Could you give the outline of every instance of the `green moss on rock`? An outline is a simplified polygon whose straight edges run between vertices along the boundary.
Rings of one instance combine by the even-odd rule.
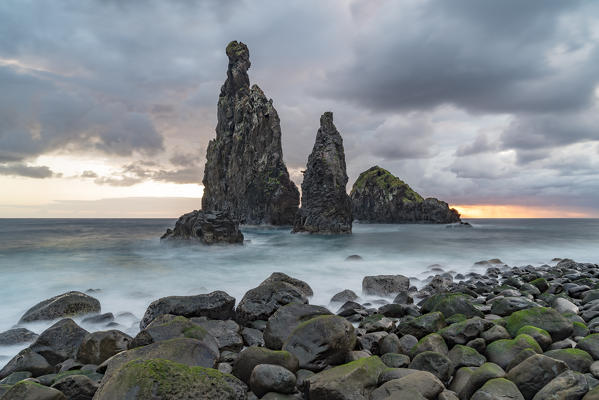
[[[549,333],[554,341],[562,340],[568,337],[572,334],[573,328],[572,322],[565,318],[555,310],[551,308],[541,307],[536,307],[515,312],[506,318],[506,328],[511,335],[515,336],[521,327],[528,325],[543,329]]]

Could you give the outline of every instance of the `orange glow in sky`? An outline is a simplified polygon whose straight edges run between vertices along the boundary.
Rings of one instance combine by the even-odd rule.
[[[457,209],[463,218],[577,218],[594,217],[586,213],[561,209],[557,207],[541,207],[514,205],[490,205],[484,204],[482,205],[451,205],[451,207]]]

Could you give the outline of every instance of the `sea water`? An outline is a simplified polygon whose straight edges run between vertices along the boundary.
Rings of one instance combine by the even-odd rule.
[[[239,301],[247,290],[256,286],[273,272],[280,271],[308,282],[316,293],[309,303],[327,306],[334,311],[337,306],[329,304],[330,297],[344,289],[352,289],[360,296],[363,276],[379,274],[402,274],[411,278],[411,283],[420,287],[431,274],[430,265],[437,264],[446,271],[483,273],[488,266],[474,265],[477,261],[498,258],[511,266],[555,264],[554,258],[571,258],[577,261],[599,263],[599,219],[485,219],[469,220],[473,228],[430,225],[354,224],[352,235],[327,236],[323,235],[291,234],[289,228],[243,227],[245,244],[229,246],[207,246],[188,243],[160,242],[159,236],[176,221],[170,219],[0,219],[0,332],[12,328],[28,308],[45,299],[70,290],[88,291],[101,302],[103,312],[132,312],[137,318],[117,317],[118,328],[132,335],[138,331],[138,320],[152,301],[168,295],[193,295],[222,289]],[[0,347],[0,366],[5,363],[24,346]],[[50,322],[23,325],[40,334]],[[359,254],[364,261],[345,261],[347,256]],[[108,328],[83,324],[88,330],[104,330]]]

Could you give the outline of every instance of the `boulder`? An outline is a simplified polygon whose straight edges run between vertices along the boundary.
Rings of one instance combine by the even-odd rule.
[[[220,243],[228,243],[230,244],[243,243],[244,237],[239,228],[239,221],[233,218],[227,212],[194,210],[181,216],[176,222],[174,229],[169,229],[161,236],[161,240],[194,240],[208,245]]]
[[[295,355],[299,361],[300,368],[316,371],[320,371],[329,365],[334,365],[343,363],[348,353],[354,348],[356,341],[356,337],[353,326],[345,319],[341,317],[332,315],[323,315],[311,319],[298,325],[289,336],[283,346],[283,349]]]
[[[100,302],[96,299],[83,293],[76,291],[70,291],[43,301],[30,308],[21,318],[19,323],[47,320],[51,320],[68,317],[72,317],[92,313],[99,313],[101,309]]]
[[[477,368],[473,369],[469,377],[459,391],[458,395],[460,399],[470,399],[476,391],[480,389],[486,382],[492,379],[501,378],[505,377],[505,371],[495,363],[485,363]]]
[[[239,352],[243,347],[243,339],[240,334],[241,328],[235,321],[229,320],[206,320],[202,318],[192,318],[191,321],[196,325],[206,330],[209,334],[215,338],[220,351],[232,351]]]
[[[257,287],[246,292],[236,308],[237,317],[237,321],[244,325],[256,320],[268,320],[275,312],[280,307],[293,302],[307,304],[307,299],[302,290],[288,283],[280,281],[272,281],[260,285]]]
[[[333,123],[333,112],[325,112],[320,119],[320,125],[312,152],[309,157],[302,184],[302,195],[301,208],[298,212],[294,223],[293,232],[324,233],[334,234],[351,233],[353,217],[352,212],[352,202],[346,191],[346,185],[348,180],[342,138]]]
[[[517,311],[531,308],[540,306],[532,301],[524,297],[501,297],[492,301],[491,313],[501,316],[508,316]]]
[[[14,328],[1,333],[0,334],[0,346],[10,346],[15,345],[32,342],[39,336],[33,332],[25,328]]]
[[[226,320],[235,318],[234,306],[236,300],[223,291],[215,291],[208,294],[203,294],[192,296],[172,296],[161,298],[151,303],[148,307],[140,323],[140,329],[146,328],[150,322],[160,315],[165,314],[170,314],[183,316],[188,318],[195,317],[206,317],[212,319],[217,319]]]
[[[486,331],[482,332],[481,337],[488,343],[495,342],[493,341],[504,339],[511,339],[511,336],[503,326],[498,325],[494,325]]]
[[[486,348],[486,356],[489,361],[499,365],[503,370],[507,369],[511,361],[524,349],[530,349],[536,353],[542,353],[542,349],[534,339],[528,335],[522,334],[513,339],[503,339],[490,343]]]
[[[409,368],[424,371],[430,372],[444,382],[449,382],[454,372],[454,368],[450,359],[446,356],[440,353],[429,351],[421,352],[413,358],[410,364]]]
[[[524,400],[524,398],[514,383],[504,378],[489,379],[478,391],[477,390],[471,398],[471,400]]]
[[[88,377],[84,375],[68,375],[56,381],[51,387],[60,391],[70,400],[92,400],[95,393],[99,389],[99,384]]]
[[[360,174],[353,186],[350,194],[352,202],[354,217],[361,222],[382,223],[439,223],[443,224],[460,222],[460,214],[454,209],[450,209],[447,203],[431,198],[425,200],[408,185],[388,171],[378,166],[374,166]]]
[[[308,397],[311,400],[324,400],[337,399],[342,400],[363,399],[367,399],[370,394],[377,386],[381,373],[387,368],[383,362],[378,357],[374,356],[373,357],[365,358],[325,370],[310,377],[306,382]]]
[[[283,159],[281,143],[281,128],[278,114],[272,103],[257,85],[250,86],[248,72],[250,66],[249,51],[246,45],[233,40],[226,48],[228,59],[227,78],[221,90],[218,102],[217,115],[216,137],[210,141],[207,151],[203,178],[204,192],[202,199],[202,209],[227,211],[242,224],[292,225],[297,212],[299,203],[299,191],[291,180]]]
[[[564,400],[580,400],[588,391],[589,387],[584,375],[579,372],[570,371],[566,371],[553,379],[540,390],[533,398],[533,400],[557,399]]]
[[[181,316],[177,316],[170,314],[161,314],[150,323],[146,328],[139,332],[133,340],[128,344],[130,349],[158,342],[176,338],[190,338],[199,340],[203,342],[215,352],[219,352],[219,347],[215,338],[209,334],[207,330],[195,323],[190,319]]]
[[[255,367],[252,372],[250,378],[250,387],[253,393],[261,399],[266,393],[271,392],[286,394],[294,393],[296,389],[296,376],[290,371],[280,365],[268,364],[260,364]]]
[[[365,295],[370,295],[390,297],[394,296],[401,292],[407,292],[409,285],[409,278],[402,275],[378,275],[374,276],[367,276],[363,278],[362,285],[362,290]]]
[[[383,384],[372,392],[371,400],[381,400],[392,399],[413,398],[415,393],[417,399],[420,395],[421,398],[433,400],[444,390],[444,385],[437,377],[429,372],[423,371],[418,371],[402,378],[390,380]]]
[[[583,350],[574,348],[567,349],[561,349],[551,350],[544,353],[544,355],[565,362],[568,366],[569,369],[573,370],[578,372],[585,373],[589,372],[591,364],[593,363],[593,359],[590,354]]]
[[[297,288],[307,297],[312,297],[314,294],[312,289],[309,284],[301,280],[291,277],[285,273],[279,272],[274,272],[266,279],[260,285],[266,284],[272,282],[284,282],[289,284]]]
[[[98,365],[114,355],[126,349],[133,338],[123,332],[116,330],[111,330],[107,331],[100,331],[86,334],[77,351],[77,360],[85,364],[94,364]]]
[[[486,362],[486,358],[473,348],[466,346],[461,345],[457,344],[448,352],[448,357],[452,362],[454,368],[459,368],[465,366],[472,367],[476,367],[480,366]]]
[[[19,372],[14,372],[9,375],[5,378],[1,380],[0,379],[0,384],[5,385],[13,385],[18,382],[25,379],[30,378],[32,377],[32,373],[27,371],[21,371]]]
[[[292,354],[286,351],[276,351],[261,347],[248,347],[241,351],[233,367],[233,374],[244,382],[249,383],[252,371],[258,364],[272,364],[281,366],[292,372],[296,372],[299,368],[298,359]]]
[[[275,313],[269,317],[264,334],[264,339],[265,345],[269,348],[277,350],[282,348],[283,344],[295,328],[302,323],[314,317],[322,315],[331,315],[330,311],[324,307],[299,303],[290,303],[277,309]]]
[[[57,322],[40,334],[34,343],[30,346],[31,350],[43,356],[51,365],[55,365],[69,358],[75,358],[77,350],[88,332],[84,329],[78,326],[73,320],[66,318]]]
[[[382,355],[389,353],[399,353],[401,350],[401,346],[400,341],[396,334],[392,333],[387,335],[380,340],[378,344],[379,354]]]
[[[442,313],[447,319],[455,314],[462,314],[469,318],[477,316],[480,317],[484,317],[483,313],[472,305],[474,299],[470,296],[462,293],[443,293],[434,295],[425,300],[421,305],[421,313],[428,313],[437,311]]]
[[[246,327],[244,327],[241,332],[243,339],[245,345],[249,347],[250,346],[265,346],[265,344],[263,332],[257,329]]]
[[[594,360],[599,360],[599,333],[595,333],[585,337],[577,343],[576,348],[583,350],[590,354]]]
[[[400,322],[397,327],[397,332],[402,335],[411,335],[417,338],[421,338],[428,334],[437,332],[438,331],[446,326],[445,318],[441,312],[432,312],[418,317],[405,319]]]
[[[568,369],[567,364],[561,361],[543,355],[537,354],[526,359],[509,371],[506,378],[515,383],[526,400],[532,399],[535,394],[553,379]]]
[[[383,354],[380,358],[389,368],[405,368],[409,366],[411,360],[409,356],[403,354],[393,353],[388,352]]]
[[[449,346],[453,346],[455,344],[461,344],[463,345],[476,338],[487,329],[494,325],[492,322],[476,317],[459,322],[454,323],[440,330],[439,333],[445,340]]]
[[[3,379],[13,373],[18,372],[26,371],[31,373],[33,377],[36,377],[54,372],[54,367],[48,363],[48,362],[44,357],[28,348],[26,348],[13,357],[0,371],[0,379]]]
[[[348,301],[354,301],[358,299],[358,297],[356,293],[351,290],[347,289],[343,290],[343,291],[339,292],[332,297],[330,301],[332,303],[336,302],[340,303],[344,303]]]
[[[533,308],[517,311],[506,318],[506,328],[511,335],[515,336],[519,329],[524,326],[529,325],[543,329],[549,333],[554,341],[562,340],[569,337],[572,333],[573,329],[572,322],[565,318],[554,309],[542,307]]]
[[[67,397],[63,393],[58,390],[44,386],[32,381],[25,380],[16,384],[6,391],[2,397],[2,399],[9,400],[67,400]]]
[[[436,333],[432,333],[419,340],[417,344],[411,349],[410,355],[413,357],[422,352],[427,351],[431,351],[440,353],[444,355],[448,355],[448,347],[444,340],[442,336]]]
[[[112,400],[126,398],[130,400],[144,400],[148,399],[177,400],[184,398],[193,399],[247,400],[246,385],[231,375],[222,373],[214,369],[200,366],[190,366],[165,359],[137,359],[128,362],[121,366],[118,372],[103,380],[100,387],[94,396],[94,400]]]
[[[540,345],[543,350],[547,349],[552,343],[552,337],[548,332],[543,329],[528,325],[525,325],[516,332],[516,336],[522,334],[526,334],[530,336]]]

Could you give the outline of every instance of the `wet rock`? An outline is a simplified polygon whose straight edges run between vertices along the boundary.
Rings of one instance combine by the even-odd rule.
[[[54,367],[50,365],[44,357],[28,348],[21,351],[8,362],[0,372],[0,380],[15,372],[21,372],[26,371],[31,373],[33,377],[36,377],[54,372]]]
[[[558,399],[568,400],[569,399],[580,399],[588,392],[588,385],[584,375],[578,372],[570,371],[566,371],[552,380],[539,391],[533,398],[533,400]]]
[[[289,225],[293,223],[299,205],[299,191],[290,178],[283,160],[281,141],[281,129],[278,114],[272,103],[258,86],[254,84],[250,89],[248,71],[250,66],[249,51],[246,45],[233,40],[227,47],[226,51],[229,61],[227,72],[227,79],[222,87],[218,102],[216,137],[210,141],[207,151],[203,182],[205,188],[202,200],[202,209],[226,211],[243,224],[258,224]]]
[[[182,316],[189,318],[194,317],[206,317],[212,319],[226,320],[235,318],[234,306],[236,300],[223,291],[215,291],[208,294],[203,294],[192,296],[170,296],[159,299],[151,303],[148,307],[140,323],[140,329],[146,328],[153,319],[163,314],[170,314]]]
[[[497,340],[504,339],[511,339],[510,335],[505,328],[499,325],[494,325],[492,327],[482,333],[481,336],[486,342],[490,343]]]
[[[446,325],[444,317],[441,312],[433,312],[426,314],[419,317],[402,320],[397,327],[397,332],[403,335],[412,335],[417,338],[421,338],[428,334],[436,332],[445,327]]]
[[[351,233],[353,217],[351,200],[346,191],[346,185],[348,180],[342,138],[333,123],[333,112],[325,112],[320,119],[320,125],[312,152],[309,157],[302,184],[302,206],[295,219],[293,231],[298,232],[338,234],[343,233]]]
[[[386,352],[380,357],[383,362],[390,368],[405,368],[409,366],[411,360],[409,356],[402,354]]]
[[[2,397],[3,399],[10,400],[67,400],[67,397],[61,392],[55,389],[43,386],[34,382],[25,380],[18,383],[10,388]]]
[[[261,347],[248,347],[241,351],[233,367],[233,374],[244,382],[249,383],[252,371],[258,364],[271,364],[278,365],[292,372],[296,372],[299,368],[298,359],[292,354],[286,351],[276,351]]]
[[[411,398],[418,398],[419,394],[422,399],[436,399],[439,394],[444,390],[444,384],[434,375],[425,371],[418,371],[405,377],[388,381],[372,392],[371,399],[376,400]]]
[[[330,365],[343,364],[348,352],[354,348],[356,341],[356,337],[353,326],[346,320],[342,317],[331,315],[323,315],[311,319],[299,325],[290,335],[284,344],[283,349],[295,355],[299,361],[300,368],[319,371]]]
[[[99,313],[101,308],[100,303],[97,299],[80,292],[72,291],[51,298],[43,301],[30,308],[21,318],[19,323],[30,322],[45,320],[51,320],[68,317],[72,317],[92,313]]]
[[[0,346],[9,346],[26,343],[33,342],[38,336],[37,334],[24,328],[14,328],[1,333],[0,334]]]
[[[308,378],[306,385],[308,388],[308,399],[313,400],[346,399],[365,399],[377,386],[380,374],[387,368],[383,362],[377,357],[373,356],[342,365],[323,371]]]
[[[495,363],[484,363],[479,367],[473,369],[471,374],[458,392],[458,396],[462,399],[470,399],[474,393],[482,387],[489,380],[497,378],[503,378],[505,375],[505,371]]]
[[[576,348],[583,350],[590,354],[595,360],[599,360],[599,333],[595,333],[587,336],[578,342]]]
[[[34,343],[30,346],[31,350],[43,356],[51,365],[55,365],[69,358],[75,358],[77,350],[88,332],[84,329],[80,327],[72,320],[67,318],[57,322],[40,334]]]
[[[262,398],[267,392],[273,392],[287,394],[295,393],[296,377],[292,372],[281,366],[272,364],[260,364],[255,367],[252,372],[250,378],[250,387],[253,393]]]
[[[142,400],[154,398],[165,400],[177,400],[182,398],[201,399],[245,400],[247,387],[236,378],[213,369],[199,366],[192,367],[165,359],[151,359],[145,360],[140,359],[127,362],[120,368],[119,372],[103,380],[101,385],[94,397],[95,400],[111,400],[123,398],[123,394],[127,394],[127,399],[134,400]]]
[[[480,366],[486,362],[486,358],[473,348],[461,345],[456,345],[449,351],[448,356],[455,368],[459,368],[464,366],[471,367],[476,367]]]
[[[363,278],[362,285],[362,290],[365,295],[373,295],[390,297],[402,292],[407,292],[409,287],[409,279],[402,275],[378,275],[376,276],[367,276]]]
[[[521,327],[529,325],[546,330],[551,336],[553,341],[561,340],[569,337],[573,330],[572,323],[555,310],[550,308],[541,307],[537,307],[515,312],[510,315],[506,320],[506,328],[513,337]]]
[[[389,353],[397,353],[401,351],[401,346],[400,341],[396,334],[392,333],[382,338],[379,342],[379,354],[382,355]]]
[[[571,370],[583,373],[589,372],[591,364],[593,364],[593,359],[590,354],[583,350],[570,348],[571,349],[561,349],[551,350],[544,353],[547,356],[565,362]]]
[[[536,353],[541,353],[542,349],[534,339],[528,335],[522,334],[511,340],[507,339],[498,340],[487,345],[486,350],[486,356],[489,361],[499,365],[502,369],[507,369],[511,361],[524,349],[530,349]]]
[[[51,387],[60,391],[70,400],[92,400],[95,393],[100,385],[88,377],[83,375],[70,375],[62,378],[54,383]]]
[[[276,350],[281,349],[284,343],[295,328],[302,323],[317,316],[324,315],[331,315],[330,311],[323,307],[299,303],[290,303],[277,309],[275,313],[269,317],[264,334],[264,341],[267,347]]]
[[[111,330],[107,331],[100,331],[87,334],[83,339],[78,349],[76,359],[85,364],[95,364],[99,365],[112,356],[126,349],[133,338],[123,332],[116,330]]]
[[[411,349],[411,356],[413,357],[422,352],[427,351],[431,351],[440,353],[444,355],[448,355],[448,348],[442,336],[436,333],[432,333],[420,339],[418,343]]]
[[[136,336],[129,344],[130,349],[154,343],[177,338],[191,338],[201,341],[215,352],[219,351],[218,341],[204,328],[195,323],[190,319],[181,316],[177,316],[170,314],[162,314],[156,318],[143,330],[139,332]]]
[[[526,359],[509,371],[506,378],[515,383],[526,400],[532,399],[535,394],[553,379],[568,369],[567,364],[563,362],[543,355],[537,354]]]
[[[195,240],[208,245],[219,243],[228,243],[230,244],[243,243],[244,237],[239,228],[239,222],[225,212],[195,210],[183,215],[176,221],[174,229],[169,229],[161,236],[161,240]]]
[[[424,313],[428,313],[438,311],[442,313],[447,318],[452,316],[455,314],[462,314],[469,318],[477,316],[482,317],[484,316],[482,312],[477,309],[472,305],[473,301],[473,297],[460,293],[447,293],[443,294],[437,294],[430,297],[423,302],[421,306],[421,311]]]
[[[288,283],[280,281],[275,281],[262,284],[255,288],[248,291],[241,300],[236,309],[237,317],[237,321],[244,325],[256,320],[268,320],[280,307],[293,302],[305,304],[307,299],[302,290]]]
[[[456,344],[466,344],[471,340],[476,338],[483,332],[493,326],[492,322],[476,317],[474,318],[468,319],[461,322],[454,323],[444,328],[439,331],[440,335],[445,339],[449,346]]]
[[[354,217],[363,222],[386,223],[454,223],[460,221],[459,213],[454,209],[450,209],[447,203],[431,198],[425,200],[405,183],[385,169],[375,166],[361,173],[352,188],[351,195]]]
[[[525,334],[531,336],[541,347],[544,350],[548,348],[551,345],[552,341],[551,335],[543,329],[528,325],[525,325],[517,331],[516,336],[521,334]]]
[[[491,309],[491,313],[501,316],[510,316],[513,312],[530,308],[539,306],[536,303],[524,297],[503,297],[493,301]]]
[[[471,400],[524,400],[524,398],[514,383],[504,378],[496,378],[488,380],[472,397]]]
[[[291,277],[285,273],[279,272],[274,272],[265,280],[259,285],[267,284],[271,282],[284,282],[289,284],[295,287],[301,291],[306,297],[312,297],[314,294],[312,288],[305,282],[301,280]]]
[[[235,322],[231,320],[207,320],[200,318],[192,318],[191,321],[196,325],[206,330],[209,334],[215,338],[218,345],[219,350],[222,351],[228,350],[237,352],[241,350],[243,346],[243,340],[240,334],[241,327]]]
[[[9,375],[5,378],[1,380],[0,379],[0,384],[5,385],[13,385],[22,380],[32,377],[32,373],[28,371],[21,371],[19,372],[14,372]]]
[[[409,367],[411,369],[415,369],[430,372],[444,382],[449,382],[454,372],[454,368],[450,359],[446,356],[440,353],[429,351],[425,351],[415,356],[412,360]]]
[[[82,323],[86,324],[104,324],[109,323],[114,321],[114,315],[111,313],[103,313],[105,314],[100,314],[87,317],[82,320]]]
[[[358,299],[358,297],[356,293],[351,290],[347,289],[336,294],[331,298],[330,302],[335,302],[344,303],[348,301],[354,301]]]

